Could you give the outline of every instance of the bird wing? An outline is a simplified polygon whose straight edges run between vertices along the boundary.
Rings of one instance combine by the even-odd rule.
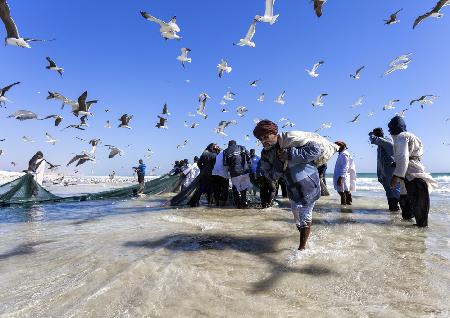
[[[363,66],[359,68],[356,70],[356,76],[358,76],[365,67],[366,66]]]
[[[19,34],[16,26],[11,16],[9,7],[6,1],[7,0],[0,0],[0,17],[4,24],[7,32],[7,37],[10,38],[14,38],[18,39],[19,38]]]
[[[450,0],[439,0],[435,6],[428,12],[418,17],[415,21],[413,25],[413,29],[425,19],[429,17],[434,13],[438,13],[445,5],[448,5],[449,1]]]
[[[1,89],[0,90],[1,93],[0,96],[3,96],[5,92],[6,92],[12,87],[16,85],[20,84],[20,82],[16,82],[14,83],[4,87]]]
[[[46,59],[49,63],[49,67],[57,67],[56,63],[49,57],[46,57]]]
[[[78,97],[78,111],[87,111],[86,100],[88,92],[86,90],[83,94]]]
[[[322,9],[323,3],[326,1],[322,0],[314,0],[314,10],[317,16],[317,17],[321,17],[322,13]]]
[[[82,158],[83,157],[85,156],[83,155],[75,155],[69,162],[67,165],[68,166],[74,162]]]
[[[256,31],[256,25],[257,21],[258,20],[254,19],[248,30],[247,35],[246,33],[245,39],[249,41],[252,40],[253,37]]]
[[[50,134],[46,133],[46,136],[48,140],[54,140],[54,139]]]
[[[276,0],[266,0],[265,3],[265,16],[273,16],[273,9],[275,1]]]
[[[320,65],[324,63],[324,61],[320,61],[318,62],[313,65],[312,72],[315,72],[318,68]]]
[[[161,27],[169,27],[169,25],[165,22],[155,17],[154,17],[146,12],[142,11],[141,10],[141,15],[147,20],[158,23]]]

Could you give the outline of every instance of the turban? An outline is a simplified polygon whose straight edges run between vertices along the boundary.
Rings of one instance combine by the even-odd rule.
[[[258,139],[265,135],[277,135],[278,133],[278,125],[273,122],[269,120],[262,120],[257,124],[253,131],[253,135]]]
[[[406,130],[406,125],[402,117],[398,116],[396,116],[392,118],[388,125],[390,134],[393,135],[397,135],[408,130]]]
[[[339,146],[341,148],[347,149],[348,148],[345,142],[343,141],[336,141],[335,144]]]

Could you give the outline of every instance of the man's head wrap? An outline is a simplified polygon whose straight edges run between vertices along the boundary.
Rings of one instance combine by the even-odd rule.
[[[343,141],[337,141],[334,143],[340,147],[340,148],[344,149],[344,150],[348,148],[345,142]]]
[[[277,135],[278,133],[278,125],[273,122],[269,120],[261,120],[256,126],[253,131],[253,135],[258,139],[259,139],[263,136],[268,135]]]
[[[406,132],[406,124],[402,117],[398,116],[396,116],[392,118],[388,125],[390,134],[393,135],[397,135],[401,133],[402,132]]]

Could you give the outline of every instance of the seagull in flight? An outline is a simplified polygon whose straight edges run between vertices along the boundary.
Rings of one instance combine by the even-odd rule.
[[[405,62],[401,62],[397,64],[392,65],[384,74],[384,76],[386,76],[398,70],[406,70],[408,67],[409,62],[410,64],[410,60],[409,60]]]
[[[327,93],[321,93],[321,94],[317,96],[317,98],[313,101],[312,102],[312,106],[315,107],[319,107],[324,105],[324,101],[323,101],[325,96],[329,96],[328,95]]]
[[[402,11],[404,9],[400,9],[390,15],[389,19],[385,20],[384,19],[385,25],[390,25],[395,24],[400,22],[401,21],[397,19],[397,17],[398,13]]]
[[[250,85],[250,86],[255,87],[257,87],[257,85],[259,81],[260,80],[255,80],[251,82]]]
[[[66,104],[71,106],[74,107],[74,106],[78,107],[78,104],[74,101],[67,98],[61,94],[57,92],[54,92],[48,91],[48,95],[49,94],[46,99],[48,100],[53,99],[59,100],[63,102],[62,103],[61,109],[63,109]]]
[[[158,115],[159,121],[155,126],[156,127],[159,129],[168,129],[168,127],[166,125],[167,119],[163,117],[159,116]]]
[[[46,69],[58,72],[61,77],[63,76],[64,69],[60,67],[58,67],[54,61],[49,57],[46,57],[46,59],[49,63],[48,67],[47,65],[46,68]]]
[[[408,112],[408,108],[404,109],[399,113],[396,113],[396,115],[403,118],[404,116],[405,118],[405,114],[407,110]]]
[[[35,119],[39,118],[36,116],[38,115],[33,112],[26,110],[19,110],[15,112],[7,117],[8,118],[14,118],[21,121]]]
[[[278,14],[274,16],[273,11],[275,0],[265,0],[265,11],[264,16],[256,15],[254,19],[260,22],[270,23],[270,25],[274,24],[279,16],[279,14]]]
[[[89,142],[89,143],[92,147],[91,151],[88,153],[95,154],[97,146],[101,143],[101,139],[91,139]]]
[[[181,149],[185,147],[186,147],[186,146],[188,142],[188,140],[184,140],[184,142],[183,143],[176,146],[177,149]]]
[[[2,88],[0,88],[0,107],[3,105],[1,104],[5,105],[7,101],[8,102],[11,102],[6,98],[5,93],[14,86],[20,84],[20,82],[16,82],[14,83],[9,85]]]
[[[354,123],[358,122],[359,116],[360,118],[360,114],[356,115],[351,121],[348,122],[350,123]]]
[[[222,58],[220,64],[217,65],[219,78],[222,78],[223,74],[226,73],[230,73],[232,71],[232,67],[228,66],[228,62],[223,59]]]
[[[236,108],[237,114],[239,117],[243,117],[248,110],[247,108],[243,106],[240,106]]]
[[[295,126],[295,123],[291,121],[289,121],[289,120],[285,122],[282,126],[282,128],[291,127]]]
[[[185,67],[185,63],[191,63],[192,59],[188,57],[188,53],[191,52],[191,49],[187,48],[181,48],[181,55],[177,57],[177,60],[180,61],[184,69]]]
[[[109,120],[107,120],[104,126],[104,128],[109,128],[107,129],[111,128],[112,128],[112,127]]]
[[[199,105],[197,108],[197,114],[198,114],[206,118],[207,116],[205,113],[206,104],[207,100],[211,98],[206,92],[202,92],[199,96]]]
[[[363,105],[364,96],[360,96],[353,104],[351,107],[353,108],[359,106]]]
[[[28,42],[41,42],[52,41],[55,39],[49,40],[43,40],[28,38],[23,38],[19,36],[18,30],[11,16],[10,10],[8,4],[5,0],[0,0],[0,17],[5,27],[7,34],[5,41],[5,45],[9,45],[16,46],[23,48],[31,48]]]
[[[132,129],[129,125],[130,120],[134,117],[132,115],[124,114],[119,118],[120,123],[121,122],[118,126],[118,128],[123,128]]]
[[[105,145],[105,147],[108,147],[110,151],[109,155],[108,156],[109,160],[110,159],[116,156],[117,155],[122,156],[123,153],[122,150],[112,145]]]
[[[430,17],[439,18],[440,18],[444,15],[439,11],[444,7],[450,5],[450,0],[439,0],[435,6],[428,12],[422,15],[417,18],[416,19],[413,25],[413,29],[424,20]]]
[[[165,103],[163,107],[162,113],[160,114],[165,115],[169,116],[170,114],[170,112],[169,112],[167,103]]]
[[[420,104],[422,109],[424,108],[424,105],[430,105],[434,103],[434,102],[437,98],[437,96],[433,95],[423,95],[417,99],[411,100],[409,104],[410,106],[417,102]]]
[[[217,128],[214,129],[214,132],[222,136],[227,136],[225,133],[225,129],[230,125],[236,125],[237,123],[237,121],[236,120],[233,120],[229,121],[220,121]]]
[[[362,66],[356,70],[355,74],[350,74],[350,77],[356,80],[359,80],[361,75],[362,70],[366,67],[364,66]]]
[[[22,136],[22,140],[25,142],[27,142],[31,143],[36,142],[31,138],[26,136]]]
[[[369,112],[368,115],[368,117],[371,117],[375,115],[375,113],[373,112]]]
[[[230,90],[229,89],[223,97],[223,100],[229,101],[233,101],[235,99],[233,98],[236,94]],[[220,104],[223,106],[225,105]],[[225,104],[226,106],[226,103]]]
[[[308,74],[310,76],[314,78],[318,77],[320,75],[316,72],[319,67],[320,66],[325,63],[323,60],[320,61],[314,64],[311,70],[305,69],[305,70]]]
[[[233,43],[233,45],[242,46],[248,46],[254,48],[256,45],[252,40],[255,34],[256,30],[256,23],[259,21],[256,19],[254,19],[247,32],[244,38],[240,40],[238,44]]]
[[[395,109],[395,104],[399,102],[401,100],[395,99],[391,100],[383,107],[383,110],[388,110]]]
[[[55,119],[54,124],[55,126],[59,126],[59,125],[64,118],[58,115],[50,115],[43,118],[39,120],[44,120],[48,119],[53,118]]]
[[[280,104],[280,105],[284,105],[285,103],[285,96],[286,94],[284,90],[275,100],[274,102]]]
[[[263,103],[265,99],[265,95],[263,92],[257,99],[257,101],[262,103],[262,101]]]
[[[314,4],[314,10],[316,14],[317,17],[321,17],[322,15],[322,8],[324,4],[327,0],[313,0]]]
[[[332,127],[332,123],[331,122],[327,122],[322,124],[321,125],[318,129],[315,130],[315,134],[316,133],[323,129],[328,129]]]
[[[159,30],[161,35],[165,40],[172,39],[180,40],[182,38],[176,33],[180,32],[180,29],[176,22],[176,16],[173,17],[169,22],[165,22],[159,19],[154,17],[146,12],[142,11],[140,12],[142,16],[142,17],[149,21],[155,22],[156,23],[160,25],[160,30]]]
[[[55,143],[58,141],[49,134],[47,133],[45,134],[47,139],[46,142],[51,144],[53,145],[57,144]]]
[[[89,161],[94,161],[95,159],[96,158],[92,157],[85,153],[81,153],[83,154],[76,155],[68,162],[66,166],[68,166],[77,161],[76,167],[85,163]]]
[[[397,57],[393,60],[390,62],[389,66],[391,67],[396,65],[400,63],[410,62],[409,61],[411,60],[410,57],[413,53],[409,53],[407,54],[401,55]]]
[[[78,103],[74,105],[72,105],[72,111],[74,115],[78,117],[80,114],[84,116],[91,116],[92,114],[90,111],[91,106],[99,101],[95,100],[89,101],[86,101],[88,93],[86,90],[85,92],[81,94],[78,98]]]

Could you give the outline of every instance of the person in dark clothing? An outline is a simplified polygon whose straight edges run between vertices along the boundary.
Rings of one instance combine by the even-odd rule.
[[[249,176],[251,181],[253,185],[257,185],[256,174],[257,167],[260,160],[260,157],[256,155],[255,149],[250,149],[250,159]],[[256,191],[254,186],[253,189],[254,194],[256,194]]]
[[[389,210],[392,211],[399,211],[399,200],[404,201],[407,196],[405,195],[401,196],[400,191],[400,182],[393,190],[390,186],[390,182],[395,168],[393,164],[394,160],[393,156],[394,152],[394,146],[393,142],[390,138],[386,138],[382,128],[376,128],[371,132],[369,133],[369,137],[371,144],[377,145],[377,173],[378,181],[383,185],[388,202]]]
[[[247,189],[251,188],[252,184],[250,180],[249,171],[250,156],[248,152],[244,146],[237,145],[236,141],[232,140],[228,142],[228,148],[224,150],[224,166],[228,167],[232,182],[233,186],[233,194],[235,201],[235,205],[239,208],[245,208],[248,206],[247,201]]]
[[[138,177],[139,189],[137,193],[140,194],[144,192],[145,184],[145,175],[146,165],[144,164],[142,159],[139,160],[139,164],[137,167],[133,167],[133,168],[137,174]]]
[[[256,173],[256,180],[260,190],[260,194],[261,206],[263,209],[271,207],[273,205],[273,201],[275,197],[276,188],[277,184],[276,181],[270,179],[264,176],[264,173],[261,168],[261,162],[259,161],[257,166]]]
[[[179,174],[183,171],[181,171],[181,166],[180,161],[175,161],[173,169],[168,173],[171,176]]]
[[[321,191],[321,196],[330,196],[330,194],[327,188],[326,181],[326,175],[327,165],[326,163],[318,167],[318,171],[320,179]]]
[[[208,204],[212,204],[212,199],[215,187],[214,186],[214,180],[212,176],[212,172],[216,160],[217,152],[217,145],[213,143],[210,143],[200,157],[197,163],[198,167],[200,170],[199,179],[200,177],[200,186],[194,194],[188,204],[192,207],[199,206],[199,201],[202,194],[207,193],[207,198]]]
[[[286,180],[285,182],[284,178],[280,178],[277,183],[276,187],[276,191],[275,196],[278,196],[278,192],[281,187],[281,194],[283,198],[287,198],[288,197],[286,185]]]

